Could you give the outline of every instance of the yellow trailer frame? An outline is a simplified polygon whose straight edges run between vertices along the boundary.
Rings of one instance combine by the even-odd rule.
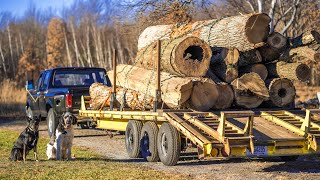
[[[320,151],[318,147],[320,132],[320,122],[314,119],[320,112],[320,110],[305,110],[305,117],[301,114],[295,114],[291,112],[283,110],[277,111],[231,111],[209,112],[197,112],[189,110],[172,110],[166,109],[154,111],[134,111],[126,109],[121,111],[116,109],[111,110],[91,110],[89,106],[90,97],[81,97],[81,108],[78,115],[83,118],[89,118],[97,124],[96,128],[112,130],[125,131],[128,123],[131,120],[141,121],[144,124],[149,121],[155,122],[160,127],[162,123],[167,122],[171,124],[181,135],[191,141],[198,148],[198,158],[203,159],[222,157],[228,158],[239,157],[257,157],[280,156],[293,156],[313,154],[318,154]],[[261,134],[267,138],[260,138]]]

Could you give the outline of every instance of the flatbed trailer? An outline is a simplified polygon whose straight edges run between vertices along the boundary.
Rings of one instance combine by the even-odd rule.
[[[221,158],[258,157],[263,157],[278,156],[286,160],[293,160],[301,155],[320,154],[320,149],[318,145],[320,142],[320,121],[316,117],[320,116],[320,109],[294,110],[281,110],[230,111],[222,111],[202,112],[187,110],[159,109],[155,111],[134,111],[129,109],[97,110],[90,109],[90,97],[82,96],[79,116],[83,118],[89,118],[97,124],[96,128],[111,130],[125,131],[126,148],[130,158],[138,158],[142,157],[151,162],[160,160],[166,165],[175,165],[179,158],[180,152],[185,151],[192,144],[197,150],[199,159]]]

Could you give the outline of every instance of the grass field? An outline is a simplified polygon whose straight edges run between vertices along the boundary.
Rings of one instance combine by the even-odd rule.
[[[76,160],[70,161],[52,161],[46,160],[45,149],[48,139],[41,137],[38,146],[38,152],[40,161],[36,162],[33,157],[33,150],[27,157],[28,161],[26,163],[9,161],[8,159],[12,146],[19,134],[13,131],[0,129],[0,179],[185,179],[177,174],[165,174],[145,167],[124,162],[116,162],[102,157],[94,153],[87,149],[80,147],[73,147],[73,153],[76,154]]]

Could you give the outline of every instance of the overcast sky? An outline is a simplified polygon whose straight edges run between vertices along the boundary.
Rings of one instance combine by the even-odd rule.
[[[24,12],[28,7],[30,3],[30,1],[34,3],[35,4],[37,9],[46,9],[49,7],[51,7],[58,10],[62,8],[64,6],[68,7],[74,0],[0,0],[0,11],[9,11],[13,13],[13,15],[15,15],[20,16],[24,14]]]

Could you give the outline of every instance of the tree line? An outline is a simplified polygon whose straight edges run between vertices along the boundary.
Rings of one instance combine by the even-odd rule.
[[[110,0],[76,0],[68,7],[64,7],[58,11],[52,8],[44,9],[39,9],[31,1],[23,16],[17,16],[7,11],[0,12],[0,71],[1,75],[0,82],[5,79],[12,79],[22,86],[27,78],[35,78],[42,69],[60,66],[93,66],[102,67],[108,70],[112,67],[112,55],[113,49],[117,50],[117,63],[130,63],[137,51],[137,40],[140,34],[147,26],[161,24],[176,24],[199,20],[222,18],[222,17],[256,12],[263,12],[268,14],[272,19],[270,32],[277,31],[287,36],[295,37],[309,28],[319,28],[320,20],[319,1],[315,0],[304,1],[300,0],[218,0],[148,0],[120,1]]]

